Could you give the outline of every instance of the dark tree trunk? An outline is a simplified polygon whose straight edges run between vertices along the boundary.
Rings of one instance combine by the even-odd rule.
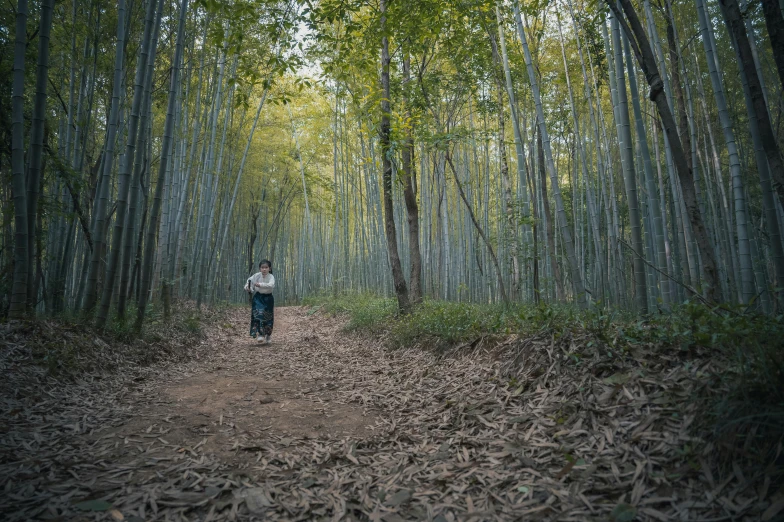
[[[493,58],[496,65],[495,75],[498,104],[498,151],[500,159],[500,171],[502,183],[507,227],[503,238],[509,249],[509,256],[512,266],[512,279],[511,292],[513,300],[517,297],[520,290],[520,270],[517,252],[517,243],[516,238],[517,232],[516,212],[514,206],[514,200],[511,190],[511,182],[509,176],[509,165],[506,150],[504,103],[504,89],[503,64],[494,35],[488,31]],[[513,109],[513,101],[510,97],[510,109]]]
[[[422,301],[422,262],[419,239],[419,225],[418,206],[416,197],[417,183],[415,171],[413,167],[414,161],[414,155],[413,128],[409,127],[406,131],[405,143],[402,149],[402,172],[404,180],[403,187],[407,214],[410,257],[410,301],[415,304]],[[404,85],[408,85],[410,78],[410,57],[406,54],[403,64]],[[410,122],[410,115],[409,100],[405,96],[406,115]]]
[[[174,138],[175,106],[178,100],[176,95],[180,72],[185,32],[185,22],[189,0],[183,0],[180,9],[174,61],[172,69],[168,104],[161,147],[159,168],[153,200],[150,212],[150,220],[145,241],[140,281],[139,285],[140,289],[135,328],[139,332],[142,327],[152,282],[155,248],[157,241],[163,192],[166,182],[169,152]],[[165,318],[169,317],[169,310],[165,308]],[[166,287],[162,293],[166,295]]]
[[[540,291],[539,260],[538,229],[539,217],[534,188],[532,171],[530,167],[527,169],[527,179],[529,187],[529,193],[532,195],[531,200],[531,207],[533,220],[532,227],[533,250],[532,257],[533,285],[534,299],[535,304],[539,304],[541,299]]]
[[[28,155],[30,159],[27,180],[27,231],[28,259],[32,259],[35,251],[37,213],[42,166],[44,136],[46,112],[49,60],[49,48],[54,0],[44,0],[41,4],[41,15],[38,39],[39,39],[36,79],[36,88],[31,125],[31,141]],[[32,309],[38,296],[34,294],[37,287],[35,279],[37,274],[28,269],[27,278],[27,295],[28,307]]]
[[[258,233],[257,230],[257,223],[259,215],[261,208],[260,204],[254,212],[253,205],[251,207],[251,214],[252,218],[251,223],[251,234],[248,246],[248,273],[253,273],[254,255],[254,248]]]
[[[32,296],[31,309],[34,312],[38,302],[38,297],[41,291],[43,284],[42,257],[42,244],[41,231],[43,226],[42,211],[39,207],[36,216],[35,253],[36,264],[35,267],[35,275],[33,289],[30,295]]]
[[[403,273],[397,246],[396,229],[394,220],[393,207],[392,165],[390,155],[390,138],[391,130],[390,111],[390,61],[388,37],[384,34],[386,29],[386,0],[380,0],[382,43],[381,66],[382,99],[381,104],[380,141],[382,153],[382,177],[385,227],[388,253],[391,266],[395,291],[400,311],[407,314],[410,310],[410,304],[406,282]]]
[[[655,103],[671,148],[673,160],[678,174],[687,212],[699,250],[702,255],[703,271],[707,286],[706,293],[709,300],[717,303],[721,301],[721,295],[718,272],[714,253],[701,215],[696,196],[693,177],[683,146],[678,135],[674,117],[667,101],[662,80],[649,41],[630,0],[619,0],[626,17],[624,17],[613,0],[605,0],[608,6],[613,11],[627,36],[640,66],[651,89],[649,97]]]
[[[738,4],[736,0],[719,0],[720,5],[730,34],[736,45],[747,80],[753,106],[759,125],[760,137],[764,147],[775,189],[783,206],[784,204],[784,168],[775,134],[773,130],[760,80],[757,74],[751,48]],[[779,72],[781,74],[780,60],[784,62],[784,56],[778,56],[776,60]],[[784,46],[784,42],[774,42],[774,58],[776,55],[776,45]],[[767,12],[771,7],[765,6],[766,20],[768,19]],[[778,4],[774,9],[779,9]]]
[[[26,311],[28,284],[28,221],[24,163],[24,76],[26,43],[27,39],[26,24],[28,11],[27,0],[19,0],[16,15],[14,58],[13,66],[11,146],[12,181],[15,223],[13,284],[10,302],[9,317],[15,319],[23,317]]]
[[[143,154],[142,150],[137,150],[136,144],[143,98],[145,79],[145,73],[148,67],[153,30],[154,0],[149,0],[145,15],[145,25],[142,43],[135,74],[134,85],[134,90],[126,144],[125,158],[120,167],[117,200],[117,215],[113,229],[112,242],[105,278],[105,282],[98,312],[96,318],[96,325],[102,329],[107,320],[115,286],[115,282],[122,254],[124,233],[132,234],[126,223],[133,218],[128,218],[128,197],[130,191],[136,192],[131,180],[131,174],[134,164],[135,154]],[[123,46],[128,36],[123,35]],[[135,207],[130,210],[135,211]]]
[[[76,228],[76,223],[75,218],[67,227],[67,234],[65,239],[65,243],[61,259],[60,260],[57,277],[53,291],[53,307],[55,313],[60,313],[64,310],[65,304],[65,290],[64,286],[67,279],[67,274],[72,262],[74,239]]]
[[[689,152],[691,149],[691,137],[689,129],[688,114],[686,108],[681,78],[680,54],[676,43],[671,11],[669,9],[665,17],[666,21],[666,32],[669,49],[669,53],[671,64],[671,76],[673,95],[676,103],[678,115],[677,116],[678,130],[686,157],[686,161],[689,169],[693,171],[692,157]]]
[[[762,0],[763,10],[769,35],[769,39],[773,50],[773,55],[782,86],[784,89],[784,19],[778,0]]]
[[[147,198],[145,198],[145,202],[142,214],[140,226],[138,232],[137,243],[130,280],[128,295],[133,297],[134,301],[138,304],[139,298],[139,278],[140,272],[143,241],[147,219],[148,211]]]

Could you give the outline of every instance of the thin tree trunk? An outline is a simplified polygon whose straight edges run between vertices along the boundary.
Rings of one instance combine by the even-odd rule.
[[[509,166],[506,153],[505,122],[503,93],[504,89],[504,81],[500,76],[496,67],[495,75],[498,104],[498,150],[500,165],[500,178],[504,202],[504,208],[506,223],[498,223],[504,229],[501,234],[504,243],[508,245],[509,255],[512,265],[512,286],[511,291],[513,300],[517,296],[520,290],[520,270],[517,252],[516,232],[517,228],[515,205],[512,193],[512,186],[509,174]],[[497,66],[503,69],[503,65],[494,35],[488,31],[492,49],[493,59]],[[499,31],[503,30],[499,25]],[[496,18],[500,16],[499,11]]]
[[[543,212],[545,219],[545,223],[547,242],[549,253],[545,252],[545,256],[549,261],[551,274],[551,278],[555,280],[556,301],[563,301],[565,298],[565,291],[563,286],[563,282],[555,253],[555,231],[553,215],[551,211],[547,190],[547,179],[545,165],[544,149],[540,130],[537,127],[536,136],[538,156],[538,168],[540,179],[540,187]]]
[[[664,239],[664,232],[665,228],[663,224],[662,212],[664,208],[659,205],[647,137],[639,99],[637,82],[628,41],[624,38],[624,47],[628,69],[630,90],[632,94],[632,102],[640,153],[643,161],[645,184],[648,194],[648,204],[650,211],[652,228],[651,233],[653,241],[656,267],[658,271],[656,277],[661,295],[661,300],[664,307],[668,307],[671,299],[669,289],[670,285]]]
[[[736,228],[737,232],[739,253],[742,303],[747,303],[754,297],[754,278],[749,239],[747,215],[741,166],[724,90],[719,62],[708,31],[708,20],[705,10],[704,0],[696,0],[700,28],[711,82],[718,110],[718,114],[728,152],[733,191]]]
[[[246,145],[239,167],[225,221],[225,225],[220,232],[218,247],[216,250],[219,256],[222,251],[226,235],[228,235],[228,229],[231,216],[236,200],[245,165],[257,124],[268,93],[268,88],[264,88],[255,117],[249,133]],[[263,84],[266,85],[271,81],[271,73]],[[217,277],[217,267],[213,278]]]
[[[776,64],[779,77],[783,89],[784,87],[784,16],[782,16],[782,11],[781,6],[777,0],[762,0],[762,5],[768,31],[770,43],[773,51],[773,57]]]
[[[15,231],[14,240],[14,271],[12,291],[8,318],[17,319],[24,317],[27,307],[28,271],[28,220],[24,157],[24,83],[25,55],[27,39],[26,26],[28,11],[27,0],[19,0],[17,5],[13,70],[12,103],[12,133],[11,157]]]
[[[143,323],[152,276],[153,260],[155,248],[162,194],[166,182],[167,160],[173,137],[173,129],[175,121],[175,106],[177,102],[177,89],[179,82],[180,68],[183,51],[183,43],[185,36],[185,23],[187,14],[188,0],[182,0],[180,9],[175,54],[172,69],[166,120],[164,126],[164,133],[161,148],[161,158],[155,192],[145,244],[138,310],[135,326],[136,331],[140,331]]]
[[[125,4],[124,0],[120,0],[118,15],[117,38],[111,107],[109,115],[101,177],[100,187],[96,197],[94,246],[90,260],[84,307],[85,312],[89,317],[94,311],[98,297],[98,283],[99,273],[103,266],[103,258],[106,248],[106,224],[111,172],[113,168],[115,156],[114,152],[120,112],[120,98],[122,90],[122,77],[124,57]]]
[[[702,262],[707,286],[706,293],[709,300],[716,303],[721,301],[721,296],[715,257],[700,211],[694,189],[694,182],[681,141],[677,134],[675,121],[667,101],[658,67],[645,32],[629,0],[619,0],[631,26],[627,25],[618,8],[612,0],[605,0],[618,19],[631,43],[634,53],[651,89],[650,98],[655,102],[667,136],[678,175],[685,204],[694,235],[702,256]]]
[[[41,14],[38,38],[39,42],[36,78],[36,87],[31,124],[31,141],[28,155],[30,163],[26,181],[27,191],[27,259],[31,260],[35,254],[36,237],[38,232],[36,228],[43,153],[44,131],[46,110],[49,62],[49,46],[53,15],[54,0],[43,0],[41,4]],[[37,274],[28,269],[27,274],[27,305],[31,312],[38,297],[32,293],[36,287],[34,283]]]
[[[673,99],[679,115],[677,121],[679,135],[683,143],[683,149],[686,156],[686,162],[689,170],[692,174],[693,180],[693,187],[688,187],[694,190],[697,206],[705,224],[706,214],[701,195],[698,166],[695,159],[695,140],[692,135],[693,123],[693,118],[687,108],[684,93],[684,84],[687,91],[689,85],[681,80],[681,62],[680,51],[675,32],[674,23],[670,2],[667,0],[665,17],[667,38],[671,65],[671,78],[672,94],[668,99],[669,106],[673,106]],[[690,258],[689,264],[694,271],[694,283],[699,289],[699,262],[694,248],[687,244]],[[693,224],[690,231],[688,226],[684,225],[684,232],[687,237],[693,235]],[[720,279],[717,266],[717,281]],[[706,238],[711,234],[706,231]]]
[[[96,324],[100,329],[105,325],[109,311],[122,249],[128,210],[128,195],[131,188],[131,170],[135,162],[135,155],[142,153],[135,148],[137,138],[145,84],[153,32],[154,5],[156,0],[148,0],[145,18],[144,33],[136,70],[134,84],[134,90],[125,153],[119,175],[119,189],[117,199],[117,208],[109,260],[104,281],[102,296],[96,319]],[[124,7],[124,0],[120,0],[120,5]],[[118,21],[118,25],[123,22]]]
[[[499,289],[503,302],[508,304],[509,300],[505,288],[502,276],[502,271],[496,255],[484,231],[476,219],[471,206],[465,194],[458,176],[457,171],[451,158],[448,149],[445,153],[445,158],[451,169],[461,198],[466,206],[472,221],[478,233],[485,243],[489,252],[496,270]]]
[[[204,166],[205,179],[200,198],[200,207],[204,210],[199,218],[200,224],[198,247],[199,256],[198,269],[193,271],[197,276],[197,308],[200,309],[205,289],[209,247],[209,242],[214,208],[212,202],[214,190],[213,185],[213,176],[218,182],[219,172],[213,169],[214,146],[222,100],[223,77],[225,72],[226,52],[226,43],[220,53],[219,70],[217,81],[217,91],[214,101],[213,113],[211,117],[211,130],[206,159]],[[226,111],[230,111],[227,106]]]
[[[583,307],[587,304],[584,283],[574,251],[571,229],[567,220],[551,149],[550,139],[546,127],[539,88],[535,73],[531,55],[523,28],[518,2],[514,2],[514,12],[518,33],[523,49],[533,96],[536,107],[539,125],[543,143],[547,170],[549,171],[553,193],[555,197],[556,207],[559,218],[559,222],[565,253],[569,264],[575,301],[579,307]]]
[[[411,307],[406,282],[404,277],[398,252],[396,228],[393,215],[392,170],[390,140],[391,129],[390,86],[390,65],[389,44],[386,32],[386,0],[380,0],[382,44],[381,61],[381,85],[382,89],[380,135],[380,142],[382,153],[382,176],[385,230],[387,243],[387,247],[398,305],[401,313],[408,313]]]
[[[777,213],[777,202],[772,185],[771,175],[767,156],[761,135],[761,128],[754,105],[746,68],[740,67],[740,76],[744,94],[744,99],[748,115],[749,126],[761,191],[764,220],[767,233],[769,237],[770,258],[774,269],[774,279],[772,287],[781,289],[784,285],[784,243],[782,236],[780,222]],[[784,289],[774,293],[774,298],[779,308],[784,306]],[[708,35],[711,40],[712,47],[716,50],[716,43],[710,26],[708,26]],[[740,51],[738,46],[735,42],[733,46],[737,57],[741,59]]]
[[[778,194],[779,200],[784,205],[784,167],[775,133],[774,133],[761,83],[755,67],[755,62],[737,1],[733,0],[719,0],[728,30],[736,45],[742,68],[746,77],[753,107],[758,122],[761,141],[765,151],[773,181],[774,187]],[[784,62],[784,57],[780,57],[776,60],[780,75],[782,70],[779,64],[779,58]],[[765,7],[766,15],[770,7]],[[778,49],[774,47],[774,55]],[[780,41],[777,45],[784,45]]]
[[[148,145],[152,139],[149,121],[153,70],[161,21],[163,1],[158,0],[157,11],[155,7],[155,0],[151,0],[146,9],[145,20],[145,32],[147,24],[152,20],[152,38],[147,59],[144,66],[147,70],[144,76],[144,90],[140,109],[139,130],[137,134],[133,165],[133,172],[130,183],[130,200],[125,218],[124,231],[124,240],[118,297],[117,315],[120,320],[124,320],[128,297],[134,295],[131,291],[131,267],[132,259],[135,266],[139,255],[139,249],[134,247],[137,242],[136,224],[139,217],[142,194],[142,181],[146,173],[146,168],[151,168],[152,159],[148,151]],[[130,158],[126,158],[126,162],[130,164]],[[142,223],[140,230],[144,228]],[[143,237],[139,233],[138,238]]]
[[[413,305],[422,301],[422,259],[419,240],[419,211],[417,201],[417,180],[414,168],[414,159],[413,122],[411,118],[410,103],[408,97],[404,94],[403,101],[406,112],[406,119],[412,122],[405,130],[405,142],[402,148],[402,165],[403,191],[407,215],[408,231],[408,240],[410,263],[410,299]],[[404,89],[407,89],[410,79],[410,56],[406,52],[403,62],[403,75]]]
[[[648,310],[645,260],[639,257],[644,253],[636,180],[636,171],[634,163],[632,138],[629,118],[623,50],[617,21],[614,18],[611,22],[615,64],[615,73],[617,85],[617,122],[619,145],[621,152],[631,231],[633,248],[637,254],[633,258],[635,289],[635,297],[639,311],[646,315]]]
[[[561,28],[560,16],[556,13],[558,29],[568,93],[569,93],[570,105],[574,126],[575,142],[579,157],[579,161],[583,178],[583,182],[587,192],[586,196],[588,209],[590,230],[592,232],[597,268],[596,272],[603,275],[603,270],[601,267],[601,255],[600,236],[598,220],[594,206],[593,194],[590,185],[589,174],[584,143],[580,128],[578,116],[569,74],[563,35]],[[603,292],[604,286],[603,281],[598,286]],[[587,103],[591,106],[590,96],[587,96]],[[584,80],[588,80],[583,69]]]
[[[503,27],[501,14],[498,4],[496,4],[496,16],[499,28],[499,39],[507,93],[509,101],[515,140],[519,189],[518,197],[522,196],[522,218],[527,219],[530,215],[530,201],[527,188],[527,182],[526,163],[523,134],[525,126],[521,126],[519,110],[517,103],[510,71],[505,34]],[[527,258],[527,249],[531,241],[531,226],[524,222],[522,235],[524,243],[524,258]],[[536,286],[538,289],[538,281]]]

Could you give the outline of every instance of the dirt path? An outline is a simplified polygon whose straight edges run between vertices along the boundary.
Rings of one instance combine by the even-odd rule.
[[[744,476],[718,482],[704,463],[712,451],[687,434],[693,416],[678,404],[688,402],[695,375],[709,371],[708,364],[657,372],[652,367],[646,379],[630,381],[614,368],[583,367],[577,371],[568,366],[552,338],[489,350],[480,343],[464,353],[440,359],[422,350],[385,351],[380,343],[343,334],[340,322],[304,308],[278,308],[272,345],[260,345],[247,337],[246,314],[240,311],[209,334],[203,357],[185,363],[104,380],[96,378],[70,386],[36,386],[42,376],[31,374],[13,391],[2,388],[4,421],[0,426],[0,518],[7,520],[381,520],[388,522],[407,520],[609,520],[665,520],[739,516],[763,508],[766,493],[748,489]],[[12,351],[0,363],[3,371],[14,369]]]
[[[156,379],[138,390],[136,401],[143,406],[136,411],[133,420],[114,432],[119,436],[131,436],[143,428],[155,430],[167,428],[167,438],[186,448],[200,447],[202,453],[216,456],[241,468],[247,461],[248,453],[257,450],[259,442],[271,437],[312,439],[347,436],[363,438],[371,434],[374,420],[361,406],[340,403],[334,391],[340,385],[333,380],[334,370],[313,365],[313,352],[320,348],[318,335],[300,335],[297,331],[297,309],[278,309],[274,338],[272,344],[264,345],[247,336],[244,318],[240,312],[225,326],[226,332],[214,340],[215,350],[209,360],[185,366],[169,379]]]

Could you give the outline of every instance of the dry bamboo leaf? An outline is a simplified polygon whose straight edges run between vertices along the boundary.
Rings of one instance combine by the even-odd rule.
[[[774,516],[775,517],[784,510],[784,496],[777,501],[773,503],[766,509],[762,515],[761,520],[764,522],[774,520]]]
[[[240,336],[246,316],[232,312],[231,327],[213,329],[193,353],[166,366],[128,367],[117,361],[122,374],[86,374],[71,383],[53,382],[18,349],[4,352],[0,365],[10,380],[0,383],[0,408],[7,414],[0,435],[0,451],[16,460],[0,461],[0,516],[14,522],[53,512],[67,519],[77,515],[71,499],[104,499],[128,520],[163,519],[243,520],[263,516],[268,520],[308,520],[353,519],[454,521],[519,519],[608,520],[619,501],[636,506],[638,516],[657,520],[720,518],[729,510],[737,518],[760,519],[766,508],[774,519],[784,508],[762,502],[768,491],[760,479],[740,467],[727,478],[713,459],[716,451],[700,451],[700,471],[678,452],[686,445],[693,445],[696,406],[691,400],[704,378],[651,350],[609,360],[603,356],[584,357],[579,367],[565,362],[562,355],[579,352],[591,338],[582,334],[526,339],[481,339],[439,357],[417,346],[388,352],[380,340],[341,333],[341,322],[301,308],[280,308],[276,326],[277,344],[264,353]],[[261,491],[265,496],[251,495],[258,515],[251,515],[248,497],[233,497],[231,491]],[[717,372],[721,365],[696,365],[700,372]],[[645,379],[637,375],[641,359],[647,362]],[[622,382],[607,385],[601,378],[608,375]],[[570,467],[563,466],[562,454],[571,454]],[[273,396],[287,411],[269,405]]]

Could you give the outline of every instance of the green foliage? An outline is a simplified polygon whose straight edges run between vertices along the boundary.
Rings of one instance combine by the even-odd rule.
[[[399,319],[392,328],[393,340],[397,346],[406,346],[424,340],[433,341],[441,347],[466,341],[482,335],[498,334],[508,330],[509,312],[500,305],[481,305],[466,303],[427,300],[410,315]]]
[[[349,319],[346,329],[352,331],[389,332],[392,345],[399,347],[410,346],[418,343],[443,347],[473,340],[481,336],[522,335],[532,335],[551,330],[557,337],[570,328],[582,326],[588,316],[579,316],[576,308],[566,305],[528,305],[506,306],[499,304],[482,304],[434,300],[426,300],[414,309],[410,315],[399,316],[396,300],[389,298],[383,298],[368,294],[340,294],[336,296],[328,293],[323,293],[317,296],[305,299],[304,304],[311,307],[311,311],[319,310],[332,315],[347,315]],[[590,320],[598,324],[598,320]]]
[[[336,295],[325,293],[303,300],[304,305],[309,306],[315,311],[316,307],[329,315],[347,315],[350,319],[345,328],[348,332],[356,330],[374,332],[384,330],[389,321],[393,319],[397,313],[397,302],[393,299],[379,297],[369,294],[340,294]]]
[[[192,334],[201,335],[202,331],[202,326],[198,314],[191,312],[186,315],[183,321],[183,325],[185,329]]]

